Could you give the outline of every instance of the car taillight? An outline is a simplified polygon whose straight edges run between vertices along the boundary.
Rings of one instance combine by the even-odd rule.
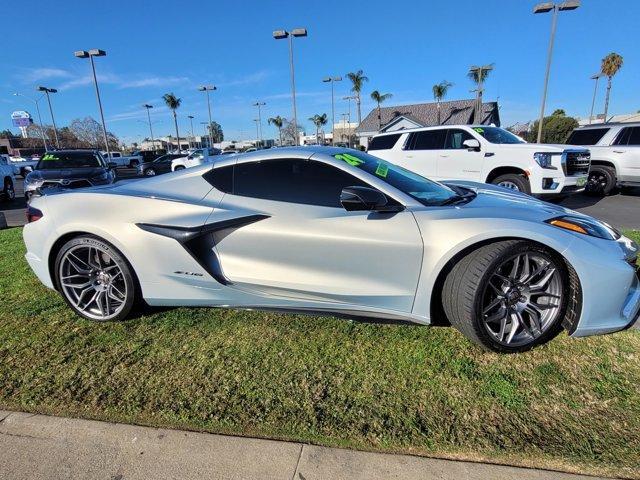
[[[34,222],[42,218],[44,214],[40,210],[36,208],[31,206],[27,206],[26,213],[27,222],[30,223]]]

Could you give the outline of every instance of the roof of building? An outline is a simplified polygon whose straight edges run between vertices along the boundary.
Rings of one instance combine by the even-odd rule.
[[[399,117],[405,117],[424,126],[432,126],[437,125],[437,102],[425,103],[396,106],[381,107],[380,112],[382,127]],[[441,102],[441,124],[445,125],[458,124],[469,124],[474,123],[475,99]],[[499,115],[497,102],[487,102],[483,103],[481,124],[488,124],[492,123],[499,126]],[[378,132],[378,113],[376,107],[362,120],[362,122],[356,129],[356,133],[373,132]]]

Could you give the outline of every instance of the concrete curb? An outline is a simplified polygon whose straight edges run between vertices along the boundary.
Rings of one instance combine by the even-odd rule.
[[[4,411],[0,411],[0,471],[6,479],[67,479],[72,478],[125,480],[158,478],[195,479],[207,478],[226,479],[278,479],[295,480],[396,478],[406,480],[450,479],[463,480],[505,479],[536,480],[574,480],[595,478],[548,471],[400,455],[363,452],[288,442],[190,432]]]

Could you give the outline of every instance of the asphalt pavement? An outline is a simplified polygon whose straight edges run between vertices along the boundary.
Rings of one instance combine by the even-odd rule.
[[[582,194],[570,195],[558,203],[566,207],[602,220],[619,229],[635,229],[640,230],[640,188],[626,190],[604,198],[592,197]],[[23,225],[26,221],[25,214],[26,203],[23,192],[23,180],[18,176],[16,188],[16,199],[9,203],[0,203],[0,214],[4,214],[8,227]],[[118,177],[122,179],[135,177],[135,169],[118,169]]]
[[[587,480],[596,478],[544,470],[401,455],[365,452],[299,443],[181,431],[5,411],[0,411],[0,478],[13,480],[100,479],[122,480],[149,479],[265,479],[302,480],[333,479],[366,480],[375,478],[413,480],[511,480]]]

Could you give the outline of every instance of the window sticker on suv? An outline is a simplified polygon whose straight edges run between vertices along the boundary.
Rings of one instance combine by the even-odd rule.
[[[377,167],[375,173],[377,175],[381,177],[386,178],[388,173],[389,168],[387,164],[380,162]]]
[[[365,162],[364,161],[350,154],[346,153],[342,154],[338,154],[334,155],[334,159],[335,158],[346,162],[352,166],[357,167],[361,164]]]
[[[56,157],[55,155],[48,153],[41,158],[42,161],[59,160],[59,157]]]
[[[476,127],[472,129],[478,133],[482,134],[484,131],[484,129],[479,127]]]

